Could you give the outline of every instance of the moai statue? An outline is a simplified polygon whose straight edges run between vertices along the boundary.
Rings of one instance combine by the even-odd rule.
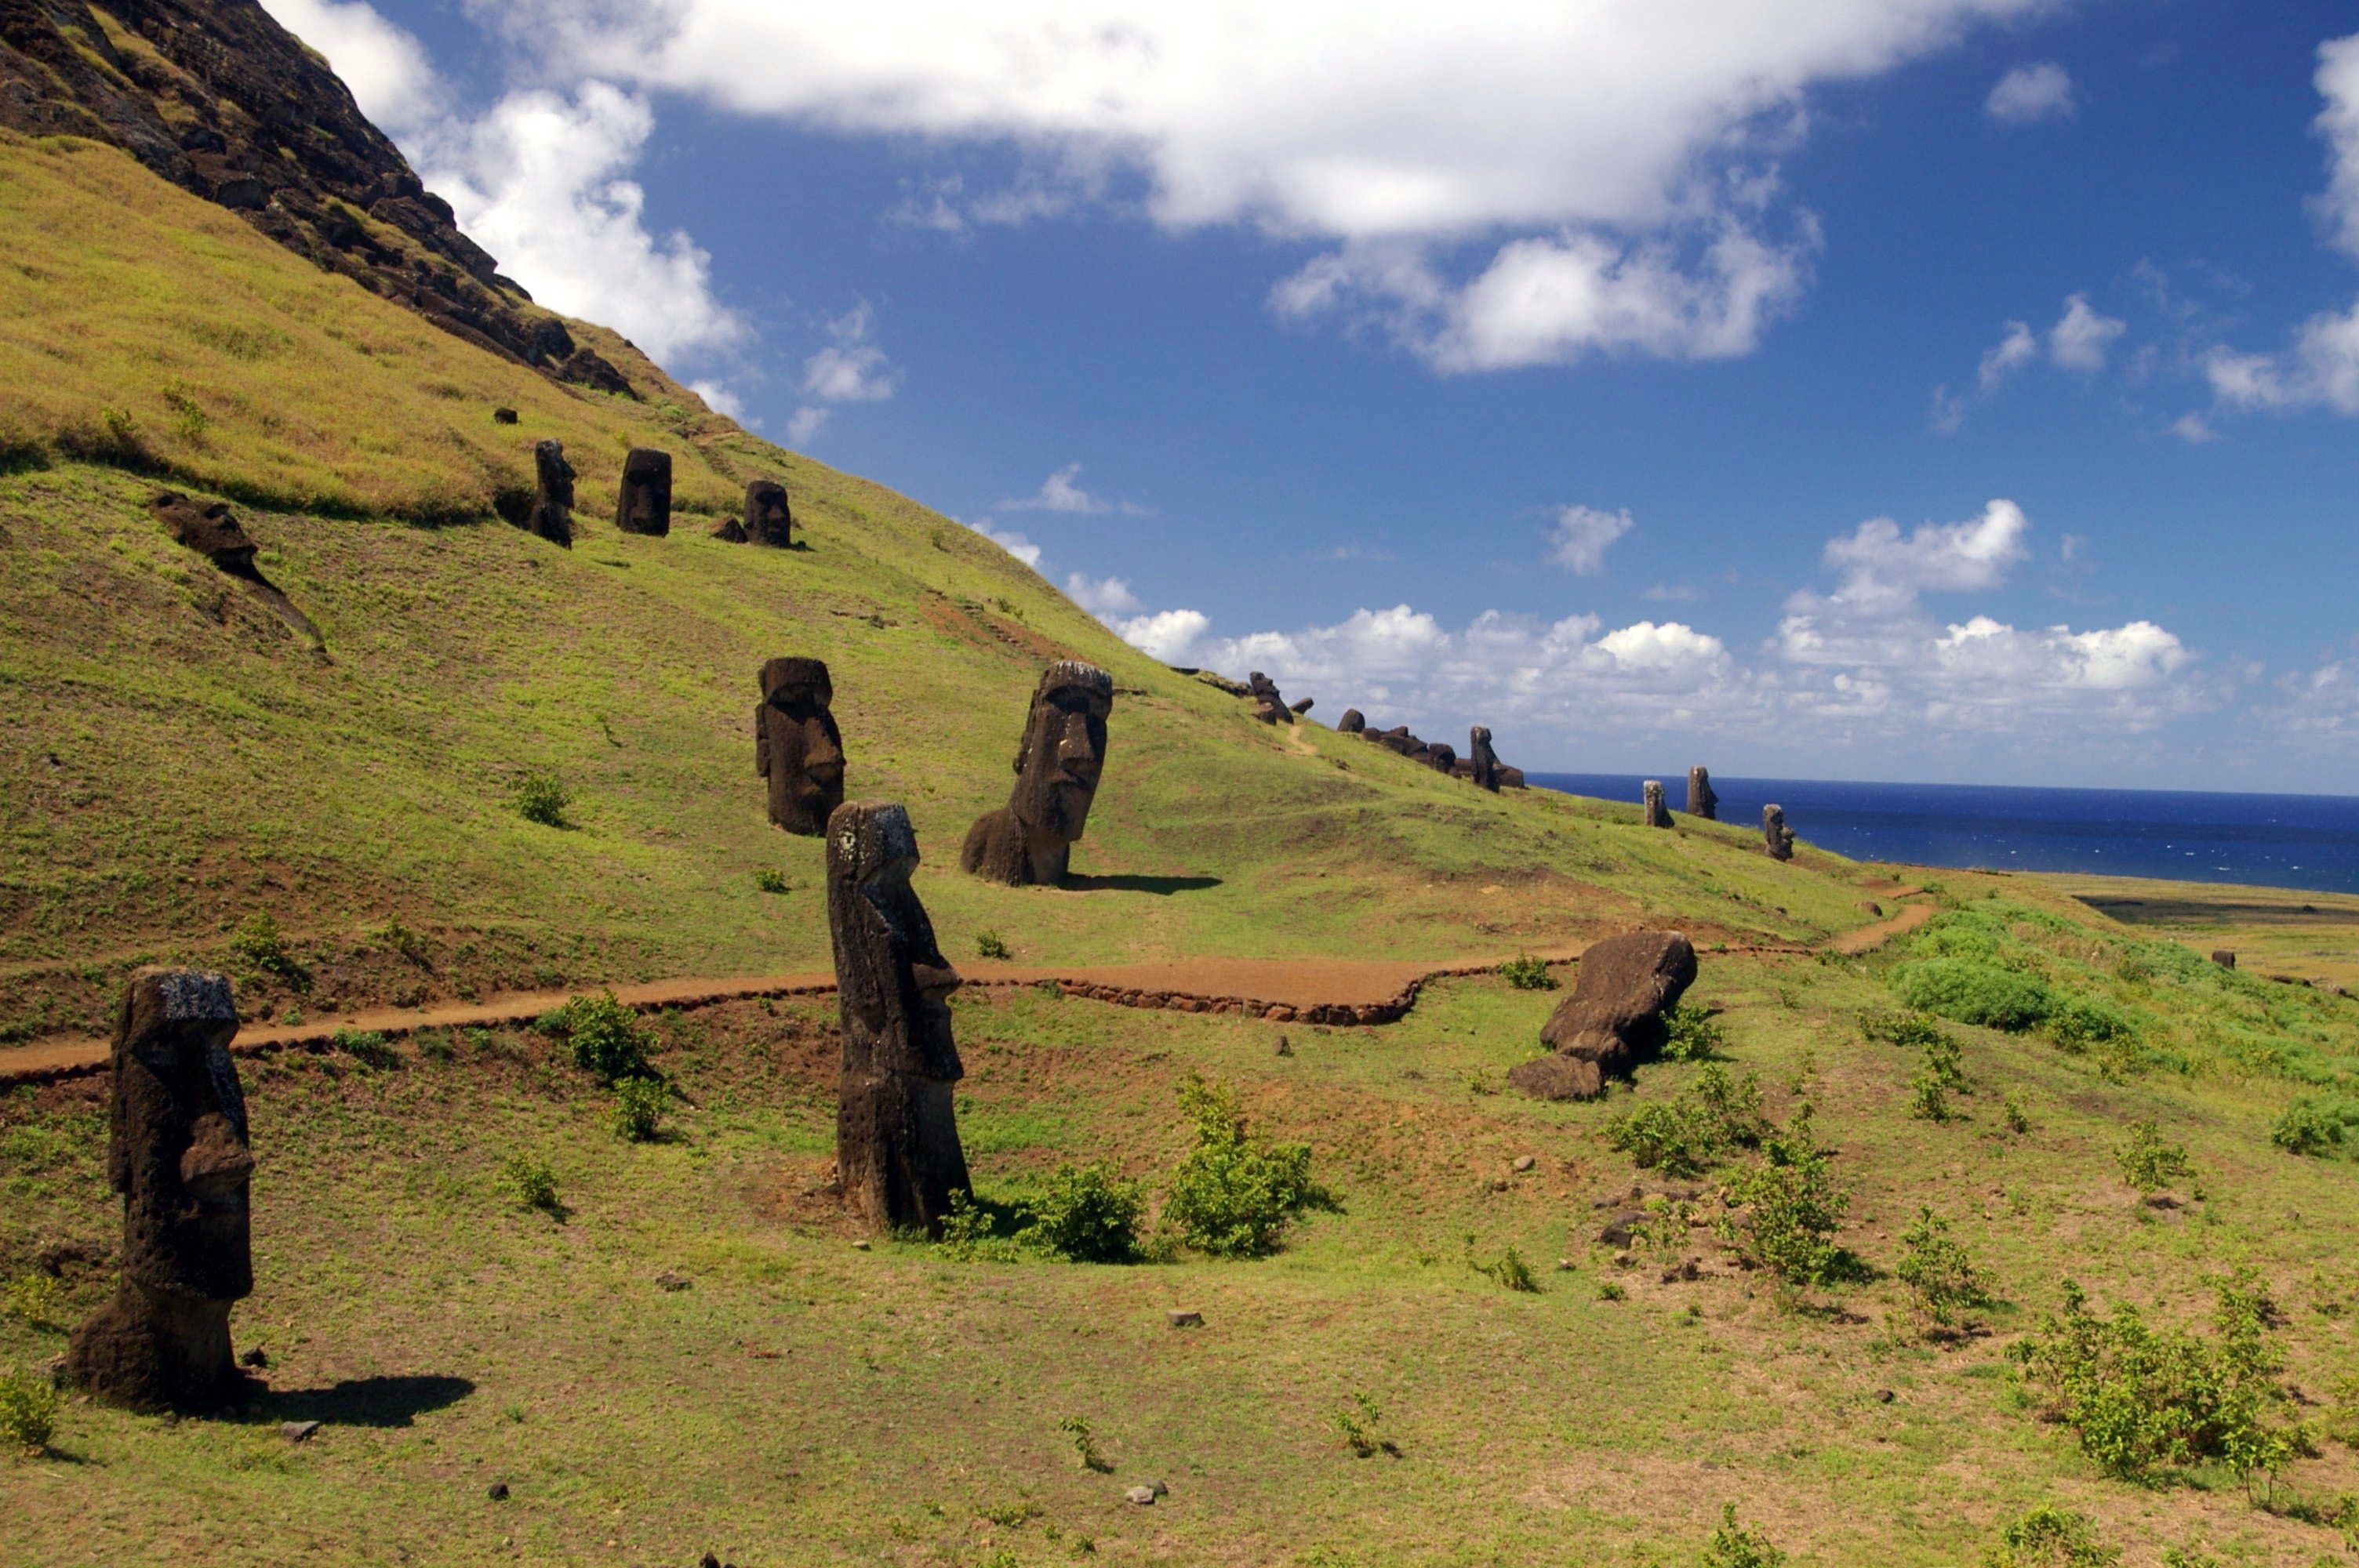
[[[1247,694],[1254,706],[1253,717],[1259,721],[1274,725],[1282,722],[1291,724],[1294,720],[1294,716],[1277,687],[1264,672],[1255,671],[1248,674]]]
[[[65,1368],[67,1380],[102,1400],[141,1410],[201,1411],[232,1400],[244,1387],[232,1353],[229,1323],[233,1303],[253,1292],[247,1189],[254,1166],[240,1080],[227,1049],[238,1025],[230,981],[222,974],[147,967],[133,973],[121,1004],[113,1042],[107,1176],[123,1199],[122,1271],[115,1295],[71,1333]]]
[[[534,450],[537,477],[536,500],[525,524],[527,532],[570,549],[571,542],[571,513],[574,503],[574,471],[565,459],[561,443],[554,438],[537,441]]]
[[[1690,768],[1688,777],[1687,815],[1704,820],[1716,820],[1717,796],[1711,784],[1707,767],[1700,765]]]
[[[626,455],[618,486],[616,526],[623,533],[667,536],[670,526],[672,465],[670,453],[654,449],[632,448]]]
[[[1664,786],[1659,781],[1647,780],[1643,785],[1645,825],[1651,827],[1667,828],[1675,826],[1667,806]]]
[[[2223,948],[2214,950],[2211,956],[2212,960],[2216,966],[2234,970],[2237,966],[2237,954],[2235,950]]]
[[[1357,708],[1347,708],[1338,720],[1337,729],[1339,733],[1359,734],[1366,731],[1366,722],[1364,715]]]
[[[1796,837],[1786,824],[1785,816],[1781,805],[1765,805],[1763,815],[1765,849],[1771,859],[1783,861],[1791,860]]]
[[[1457,761],[1455,751],[1445,743],[1432,742],[1426,744],[1419,760],[1437,771],[1446,774],[1451,773]]]
[[[1490,730],[1482,726],[1473,726],[1470,730],[1470,746],[1468,759],[1471,768],[1468,777],[1479,787],[1495,793],[1500,788],[1499,773],[1500,765],[1492,746]]]
[[[1288,711],[1298,719],[1308,714],[1315,707],[1315,698],[1304,697],[1288,705]]]
[[[767,780],[768,819],[788,832],[818,837],[844,796],[844,761],[840,734],[832,714],[832,684],[826,664],[814,658],[783,657],[767,660],[758,674],[762,697],[754,720],[757,775]]]
[[[786,487],[777,481],[766,479],[752,481],[746,488],[744,505],[743,532],[747,542],[781,548],[792,548],[792,521]]]
[[[906,809],[894,802],[864,801],[839,805],[825,824],[829,916],[839,992],[842,1048],[838,1124],[838,1182],[853,1209],[875,1227],[921,1227],[938,1232],[954,1193],[972,1191],[955,1120],[952,1087],[962,1076],[946,999],[962,981],[940,951],[927,914],[909,881],[919,855]]]
[[[976,819],[964,841],[960,858],[962,870],[1007,885],[1055,885],[1066,876],[1071,846],[1082,836],[1105,756],[1114,682],[1106,671],[1078,661],[1059,661],[1045,670],[1033,697],[1023,739],[1013,765],[1016,777],[1009,805]]]

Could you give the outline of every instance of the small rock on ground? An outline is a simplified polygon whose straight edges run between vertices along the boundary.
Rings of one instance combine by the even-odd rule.
[[[679,1292],[690,1288],[691,1281],[675,1271],[667,1271],[655,1276],[653,1281],[665,1292]]]
[[[510,1495],[510,1488],[505,1481],[495,1483],[487,1488],[487,1496],[492,1501],[506,1500]]]
[[[1170,1327],[1179,1328],[1201,1326],[1204,1321],[1201,1311],[1172,1309],[1166,1312]]]
[[[291,1443],[301,1443],[310,1439],[321,1427],[322,1422],[317,1420],[299,1422],[283,1422],[280,1429],[283,1438]]]
[[[1155,1502],[1157,1495],[1153,1488],[1144,1486],[1130,1487],[1125,1494],[1127,1501],[1136,1506],[1150,1506]]]
[[[252,1368],[266,1368],[269,1364],[269,1359],[266,1351],[261,1346],[254,1346],[245,1351],[239,1358],[240,1364]]]
[[[1537,1161],[1535,1156],[1527,1154],[1516,1157],[1512,1163],[1512,1169],[1517,1173],[1527,1173],[1536,1167]]]

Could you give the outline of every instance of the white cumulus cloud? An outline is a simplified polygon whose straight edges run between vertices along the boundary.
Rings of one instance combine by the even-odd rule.
[[[1067,577],[1065,589],[1067,596],[1082,608],[1103,621],[1115,615],[1143,610],[1143,604],[1132,591],[1127,579],[1108,576],[1098,579],[1075,571]]]
[[[264,0],[264,9],[278,23],[321,55],[349,88],[363,114],[389,135],[397,135],[420,126],[443,113],[448,94],[425,49],[415,37],[386,19],[363,0]]]
[[[1579,575],[1593,575],[1602,570],[1605,550],[1631,530],[1635,523],[1627,509],[1609,513],[1582,504],[1560,505],[1548,534],[1545,554],[1549,562]]]
[[[803,395],[823,403],[865,402],[890,399],[897,388],[899,375],[881,348],[870,341],[874,323],[870,308],[864,303],[827,325],[832,341],[805,360]]]
[[[1172,664],[1185,664],[1211,626],[1210,617],[1193,609],[1176,609],[1110,622],[1113,630],[1127,643],[1157,659]]]
[[[2067,297],[2065,312],[2049,333],[2049,351],[2051,362],[2061,368],[2085,374],[2103,371],[2111,344],[2126,330],[2125,321],[2099,314],[2091,308],[2084,294],[2075,294]]]
[[[2017,65],[2000,77],[1985,100],[1984,111],[1992,120],[2003,125],[2018,126],[2049,119],[2071,117],[2076,108],[2071,80],[2065,67],[2051,60]]]
[[[1038,568],[1042,556],[1042,548],[1020,532],[1000,530],[994,527],[992,518],[985,517],[967,525],[974,531],[992,541],[1028,568]]]
[[[2359,33],[2321,44],[2315,85],[2326,103],[2313,125],[2329,148],[2329,185],[2316,203],[2329,228],[2333,244],[2347,253],[2359,257]]]
[[[2038,351],[2038,341],[2026,322],[2016,320],[2007,322],[2001,341],[1984,354],[1978,366],[1977,384],[1984,394],[1996,390],[2014,372],[2036,359]]]
[[[1115,513],[1131,515],[1147,515],[1150,509],[1133,502],[1115,501],[1094,495],[1081,487],[1077,481],[1082,465],[1076,460],[1051,473],[1034,495],[1000,501],[997,505],[1000,510],[1038,511],[1079,514],[1099,514]]]
[[[1904,535],[1893,518],[1878,517],[1862,523],[1850,534],[1832,538],[1822,551],[1826,565],[1840,571],[1843,578],[1830,602],[1847,608],[1880,612],[1911,606],[1924,591],[1958,591],[1995,588],[2008,569],[2025,558],[2028,520],[2015,502],[1995,498],[1978,517],[1954,524],[1924,523]]]

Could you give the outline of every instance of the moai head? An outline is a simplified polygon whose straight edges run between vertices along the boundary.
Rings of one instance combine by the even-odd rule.
[[[1357,708],[1347,708],[1338,720],[1337,729],[1340,733],[1364,733],[1366,729],[1365,718]]]
[[[251,1294],[253,1284],[247,1189],[254,1166],[240,1080],[227,1049],[238,1024],[229,979],[218,973],[148,967],[134,973],[121,1005],[114,1042],[108,1179],[125,1200],[124,1278],[154,1292],[212,1301],[234,1301]]]
[[[1423,759],[1430,767],[1446,773],[1451,772],[1457,760],[1454,749],[1445,743],[1432,742],[1426,745]]]
[[[1707,768],[1699,765],[1690,768],[1688,779],[1687,808],[1690,815],[1707,820],[1716,820],[1717,795],[1712,787]]]
[[[1491,742],[1491,731],[1484,726],[1473,726],[1470,730],[1469,770],[1468,776],[1477,786],[1495,792],[1499,787],[1499,764]]]
[[[155,496],[150,503],[177,543],[205,556],[223,570],[240,577],[254,576],[256,546],[227,504],[219,502],[204,505],[178,492],[165,492]]]
[[[1664,787],[1660,781],[1648,780],[1644,782],[1642,794],[1646,826],[1659,827],[1668,827],[1673,826],[1667,805]]]
[[[745,492],[742,524],[746,541],[783,548],[791,546],[792,522],[786,488],[773,480],[752,481]]]
[[[564,458],[561,441],[551,438],[538,441],[534,447],[538,500],[545,505],[553,505],[570,510],[573,506],[575,472]]]
[[[847,1065],[861,1071],[891,1072],[945,1081],[962,1077],[946,998],[963,982],[939,948],[930,922],[909,881],[920,859],[907,809],[895,802],[864,801],[840,805],[826,821],[829,912],[847,1044]],[[853,1033],[871,1043],[872,1060],[853,1064]]]
[[[670,525],[672,464],[670,453],[654,449],[632,448],[626,455],[618,489],[616,527],[624,533],[667,535]]]
[[[832,683],[826,665],[816,658],[783,657],[767,660],[758,675],[763,701],[756,717],[757,771],[770,781],[771,820],[790,831],[817,836],[843,797],[844,759],[840,734],[832,712]]]
[[[1764,806],[1763,815],[1765,850],[1772,859],[1788,861],[1792,857],[1795,836],[1788,827],[1782,806],[1774,803]]]
[[[1113,691],[1112,676],[1104,670],[1078,661],[1058,661],[1044,672],[1031,702],[1024,739],[1014,763],[1017,778],[1009,804],[1016,816],[1027,828],[1070,842],[1082,838],[1103,763]]]

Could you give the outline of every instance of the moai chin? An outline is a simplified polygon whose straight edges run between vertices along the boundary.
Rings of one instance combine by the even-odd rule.
[[[653,449],[631,448],[625,458],[618,488],[616,526],[621,532],[661,536],[669,533],[672,481],[672,460],[669,452]]]
[[[1471,764],[1470,778],[1477,786],[1495,793],[1500,787],[1500,765],[1492,746],[1491,731],[1484,726],[1473,726],[1470,730],[1470,744],[1468,759]]]
[[[561,442],[552,438],[538,441],[534,448],[537,484],[535,503],[525,524],[527,532],[570,549],[571,542],[571,513],[575,502],[574,487],[575,472],[564,458]]]
[[[962,981],[938,946],[929,920],[909,881],[919,856],[906,808],[890,802],[868,801],[839,805],[826,823],[828,909],[839,992],[842,1048],[838,1124],[838,1181],[851,1208],[875,1226],[940,1227],[954,1194],[972,1190],[956,1125],[952,1087],[962,1075],[946,999]]]
[[[845,762],[840,733],[832,713],[832,683],[826,664],[814,658],[783,657],[766,661],[757,676],[763,699],[756,708],[754,723],[757,775],[766,780],[768,820],[788,831],[809,837],[822,834],[830,816],[843,801]]]
[[[1787,826],[1782,806],[1771,804],[1765,806],[1763,815],[1765,850],[1770,858],[1782,861],[1791,860],[1796,836]]]
[[[134,972],[120,1005],[113,1046],[107,1175],[123,1200],[122,1271],[114,1296],[71,1333],[65,1368],[68,1381],[104,1401],[141,1410],[201,1411],[227,1401],[243,1388],[228,1334],[232,1305],[253,1292],[248,1189],[254,1166],[241,1084],[227,1048],[238,1027],[230,980],[218,973],[150,967]]]
[[[1646,826],[1652,827],[1668,828],[1674,825],[1667,806],[1664,786],[1659,781],[1648,780],[1644,782],[1643,795]]]
[[[787,491],[781,483],[766,479],[751,481],[745,490],[742,526],[745,542],[782,548],[792,548],[792,521]]]
[[[1690,816],[1704,820],[1716,820],[1717,796],[1711,784],[1707,767],[1701,765],[1690,767],[1688,776],[1687,811]]]
[[[1071,847],[1082,834],[1102,772],[1113,693],[1112,676],[1103,670],[1078,661],[1059,661],[1044,671],[1031,701],[1023,739],[1013,765],[1016,777],[1009,805],[976,819],[962,847],[962,870],[1007,885],[1054,885],[1067,875]]]

